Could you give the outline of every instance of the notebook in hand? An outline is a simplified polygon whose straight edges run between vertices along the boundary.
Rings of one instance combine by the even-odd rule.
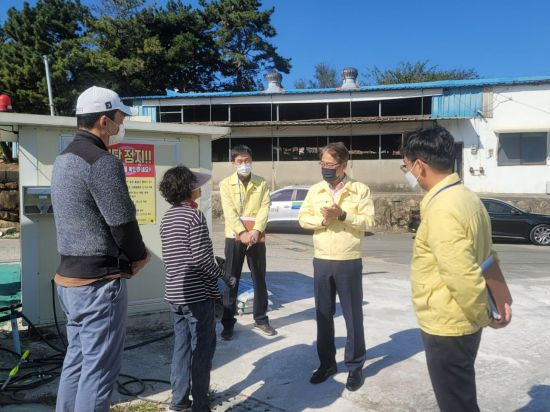
[[[254,229],[255,222],[255,218],[249,217],[241,217],[240,219],[247,231],[250,231]],[[260,237],[258,241],[261,242],[265,242],[265,233],[261,232]],[[235,240],[240,241],[239,233],[235,235]]]
[[[493,256],[489,256],[481,265],[482,272],[485,279],[489,297],[489,304],[492,318],[496,320],[500,320],[505,312],[505,303],[512,304],[512,299],[510,291],[500,270],[496,270],[493,266],[495,264]]]

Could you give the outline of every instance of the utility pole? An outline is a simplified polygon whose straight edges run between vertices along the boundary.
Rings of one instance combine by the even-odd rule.
[[[51,116],[55,116],[53,101],[52,91],[50,78],[48,57],[47,55],[43,55],[45,68],[46,77],[48,93],[50,112]]]

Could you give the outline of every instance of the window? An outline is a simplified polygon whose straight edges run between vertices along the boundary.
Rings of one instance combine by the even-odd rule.
[[[487,200],[483,200],[483,203],[489,213],[500,214],[512,214],[512,212],[513,208],[510,206],[500,202],[493,201]]]
[[[326,103],[286,103],[279,105],[279,121],[296,121],[301,120],[324,119],[326,118]]]
[[[354,101],[352,105],[352,113],[353,117],[377,117],[379,114],[379,101],[360,101],[356,102]]]
[[[400,151],[402,144],[402,134],[389,134],[387,135],[381,135],[381,159],[398,159],[403,158]]]
[[[279,161],[314,160],[319,160],[319,149],[327,144],[327,137],[279,137],[279,147],[275,149],[279,150]]]
[[[229,161],[229,138],[221,138],[212,141],[212,162],[225,162]]]
[[[339,102],[337,103],[329,103],[329,118],[349,118],[350,116],[350,103],[348,102]]]
[[[498,166],[525,165],[544,165],[548,156],[548,144],[547,133],[503,133],[499,135],[498,162]]]
[[[379,159],[379,149],[380,139],[379,135],[365,135],[363,136],[353,136],[353,149],[351,152],[352,158],[356,160],[367,159]]]
[[[272,202],[277,201],[291,201],[292,199],[293,189],[285,189],[271,194],[271,200]]]
[[[297,191],[295,200],[298,201],[303,201],[305,198],[308,192],[308,190],[304,189],[298,189]]]
[[[160,106],[158,113],[159,118],[159,122],[168,123],[182,123],[182,106]]]
[[[252,157],[253,161],[272,161],[272,146],[270,137],[253,137],[249,138],[231,138],[231,148],[240,145],[246,145],[251,149],[252,153]]]
[[[430,114],[431,110],[431,98],[405,98],[401,99],[382,100],[381,106],[382,110],[382,116],[406,116],[413,115]]]
[[[349,136],[329,136],[328,140],[330,144],[331,143],[340,142],[344,143],[344,144],[348,150],[350,150],[351,144],[351,137]]]
[[[231,105],[231,122],[265,122],[273,120],[274,122],[276,119],[276,107],[269,104],[240,104],[238,105]]]

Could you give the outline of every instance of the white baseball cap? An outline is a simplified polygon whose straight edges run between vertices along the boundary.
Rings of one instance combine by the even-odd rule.
[[[104,112],[114,110],[119,110],[127,115],[132,116],[137,115],[137,109],[124,105],[117,93],[109,89],[93,86],[84,91],[77,99],[76,111],[76,115]]]

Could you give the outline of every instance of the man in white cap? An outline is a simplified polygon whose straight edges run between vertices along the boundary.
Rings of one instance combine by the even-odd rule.
[[[143,242],[136,218],[136,210],[127,188],[123,166],[119,159],[108,152],[107,147],[124,137],[124,116],[132,114],[132,109],[124,105],[115,91],[93,86],[78,97],[76,110],[78,131],[73,141],[55,160],[51,186],[60,262],[55,278],[60,304],[67,318],[67,332],[68,346],[60,379],[56,411],[108,411],[113,387],[120,370],[125,334],[127,314],[127,296],[126,281],[146,265],[150,256]]]

